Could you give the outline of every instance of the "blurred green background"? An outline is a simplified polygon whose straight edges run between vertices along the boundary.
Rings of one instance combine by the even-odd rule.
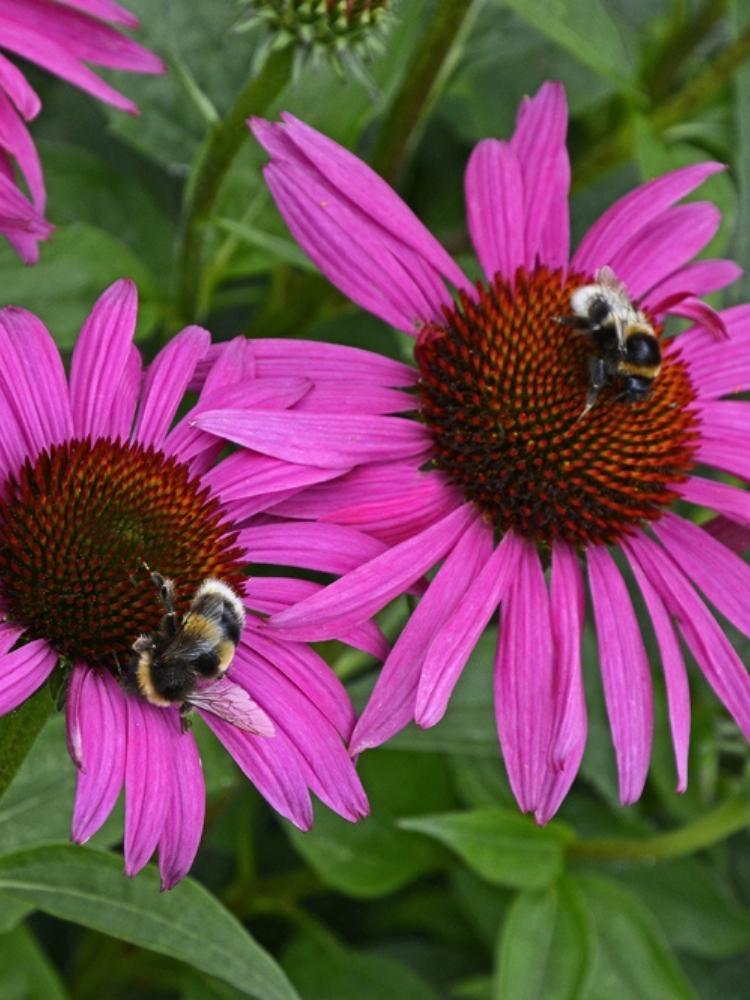
[[[586,680],[591,732],[582,771],[557,820],[542,830],[516,812],[499,757],[491,700],[492,633],[486,635],[471,660],[444,721],[431,731],[408,730],[359,762],[372,804],[372,818],[353,827],[319,806],[314,831],[302,835],[277,818],[199,726],[209,793],[207,827],[192,879],[162,896],[153,870],[127,882],[117,853],[122,817],[115,817],[86,849],[67,845],[74,769],[63,753],[63,719],[52,718],[0,802],[0,998],[224,998],[374,1000],[388,996],[413,1000],[618,1000],[622,998],[745,998],[750,984],[750,793],[747,747],[694,669],[690,790],[677,797],[661,677],[654,671],[657,718],[654,757],[643,801],[625,810],[618,805],[614,763],[591,636],[586,638]],[[688,162],[715,157],[730,166],[696,193],[720,206],[725,221],[706,255],[728,255],[750,266],[750,4],[707,0],[403,0],[394,3],[384,43],[366,65],[369,82],[343,76],[323,60],[299,65],[296,78],[260,111],[271,117],[286,108],[376,164],[470,273],[476,273],[463,220],[462,173],[473,143],[486,136],[509,136],[520,99],[549,78],[563,81],[570,105],[574,240],[616,198],[644,179]],[[408,357],[407,340],[350,305],[315,272],[292,242],[262,183],[263,152],[247,137],[207,217],[190,234],[185,218],[208,138],[258,68],[259,33],[236,31],[241,6],[234,0],[128,0],[143,22],[136,36],[168,61],[165,78],[110,76],[142,109],[138,119],[111,112],[66,85],[29,68],[45,107],[34,127],[49,191],[48,218],[59,227],[35,268],[24,268],[6,246],[0,247],[0,299],[38,312],[66,351],[96,296],[115,278],[131,276],[140,290],[139,346],[150,356],[185,323],[199,321],[220,338],[236,334],[327,339]],[[373,680],[375,664],[332,643],[322,650],[362,705]],[[383,625],[394,636],[406,611],[398,604],[384,612]],[[714,304],[748,299],[747,278]],[[190,264],[186,238],[197,240],[200,267]],[[10,722],[0,720],[0,758]],[[749,643],[732,636],[747,663]]]

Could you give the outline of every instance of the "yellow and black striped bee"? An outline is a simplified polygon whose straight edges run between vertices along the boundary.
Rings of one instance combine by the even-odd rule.
[[[573,291],[570,302],[573,315],[561,318],[561,322],[578,330],[587,335],[597,350],[590,363],[590,386],[582,417],[591,410],[603,388],[615,384],[622,388],[618,398],[628,403],[639,402],[648,397],[661,368],[661,349],[655,332],[644,313],[632,303],[624,286],[609,267],[602,267],[595,274],[595,283],[582,286]]]
[[[216,681],[224,676],[235,654],[245,620],[245,612],[240,598],[228,584],[216,578],[208,578],[198,588],[187,612],[180,622],[175,609],[175,591],[173,581],[149,570],[166,611],[157,631],[139,636],[133,644],[133,653],[123,680],[126,687],[155,706],[164,707],[179,705],[184,728],[193,703],[201,702],[200,682]],[[237,721],[226,710],[217,709],[215,698],[210,709],[231,721]]]

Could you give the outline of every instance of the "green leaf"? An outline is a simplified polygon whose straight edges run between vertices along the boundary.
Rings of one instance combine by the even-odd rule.
[[[437,996],[425,981],[405,965],[389,957],[361,954],[343,947],[333,937],[321,932],[315,933],[305,932],[295,939],[285,953],[283,967],[305,1000],[380,1000],[384,997],[405,998],[409,1000],[437,1000]]]
[[[5,1000],[23,1000],[37,998],[48,1000],[66,1000],[68,995],[56,971],[30,931],[25,927],[19,927],[9,933],[0,935],[0,995]]]
[[[592,968],[595,941],[594,931],[575,884],[566,878],[543,891],[526,892],[518,895],[505,920],[498,943],[493,1000],[516,1000],[527,997],[537,1000],[576,1000],[585,995]]]
[[[707,957],[718,958],[741,952],[750,948],[750,908],[741,904],[721,877],[711,871],[708,865],[693,858],[644,867],[639,866],[628,868],[619,876],[649,908],[661,926],[664,934],[673,947]]]
[[[200,885],[188,879],[170,892],[158,893],[158,875],[151,867],[133,881],[123,877],[120,858],[84,848],[64,845],[31,849],[0,858],[0,891],[59,918],[83,925],[181,961],[225,981],[258,1000],[295,1000],[296,993],[272,958],[261,948],[228,911]]]
[[[599,0],[504,0],[505,4],[540,32],[600,75],[627,89],[633,89],[634,61],[634,42],[621,19],[618,23],[609,11],[608,6]]]
[[[53,708],[53,701],[46,683],[41,689],[14,711],[0,717],[0,797],[5,792],[30,750],[36,738],[41,731]]]
[[[158,314],[152,278],[145,265],[121,242],[113,236],[93,226],[77,223],[57,228],[50,243],[42,244],[40,262],[33,268],[21,268],[15,255],[8,247],[0,246],[0,286],[10,291],[5,293],[11,304],[24,307],[38,315],[47,326],[58,345],[63,348],[72,348],[83,321],[98,297],[111,283],[121,278],[132,278],[138,286],[140,301],[138,335],[145,336],[153,326]]]
[[[614,997],[657,997],[661,1000],[695,1000],[695,994],[668,945],[655,918],[634,895],[613,880],[596,876],[582,876],[576,880],[597,931],[598,944],[592,982],[586,1000],[610,1000]]]
[[[424,833],[451,848],[476,872],[492,883],[513,888],[530,889],[545,887],[562,873],[565,845],[574,839],[572,834],[559,823],[540,828],[530,818],[502,809],[485,808],[459,813],[450,813],[405,819],[398,824],[404,829]]]
[[[33,906],[25,903],[20,902],[4,894],[0,894],[0,934],[6,933],[15,929],[27,915],[33,911]]]
[[[396,818],[419,807],[427,811],[452,803],[447,775],[443,763],[437,758],[424,755],[411,755],[382,750],[368,753],[363,757],[360,767],[361,776],[370,796],[371,816],[360,823],[351,824],[328,811],[318,810],[313,828],[307,834],[287,827],[292,844],[326,884],[348,895],[363,898],[376,897],[390,893],[414,880],[424,873],[440,867],[446,857],[441,849],[419,837],[398,828]]]

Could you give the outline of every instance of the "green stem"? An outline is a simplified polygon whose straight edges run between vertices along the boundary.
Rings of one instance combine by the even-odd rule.
[[[293,51],[291,45],[270,54],[258,75],[249,80],[226,117],[210,130],[192,181],[187,188],[179,255],[178,286],[179,311],[183,321],[188,322],[199,319],[206,307],[202,294],[202,277],[206,226],[225,177],[249,133],[245,121],[252,115],[262,114],[290,80],[292,71]]]
[[[423,37],[403,75],[402,82],[384,122],[373,154],[372,165],[391,182],[396,180],[416,142],[423,125],[454,65],[479,5],[479,0],[436,0],[432,17],[425,30]]]
[[[731,78],[735,72],[750,56],[750,27],[748,27],[699,74],[692,79],[682,90],[656,106],[651,112],[650,121],[654,132],[658,134],[694,115],[697,110],[708,102]],[[632,152],[632,121],[626,121],[618,130],[590,148],[574,169],[575,187],[582,186],[629,157]]]
[[[738,795],[695,821],[677,830],[642,839],[594,839],[581,841],[570,845],[568,852],[569,857],[577,860],[650,862],[689,855],[722,841],[750,825],[750,799],[745,795]]]
[[[54,710],[55,702],[47,683],[41,689],[14,711],[0,718],[0,797],[4,794],[47,720]]]
[[[647,82],[648,92],[653,100],[658,101],[666,97],[684,63],[713,27],[726,13],[728,0],[708,0],[693,17],[688,17],[669,38],[664,45]]]

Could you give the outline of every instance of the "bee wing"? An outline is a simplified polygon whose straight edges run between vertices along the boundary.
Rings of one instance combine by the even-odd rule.
[[[234,683],[227,678],[222,678],[192,693],[186,700],[190,705],[213,714],[245,732],[260,736],[269,737],[275,735],[275,728],[272,721],[265,712],[240,685]]]
[[[597,282],[605,289],[612,303],[618,305],[622,310],[633,311],[633,305],[625,285],[616,275],[610,266],[603,266],[597,270],[595,277]]]

